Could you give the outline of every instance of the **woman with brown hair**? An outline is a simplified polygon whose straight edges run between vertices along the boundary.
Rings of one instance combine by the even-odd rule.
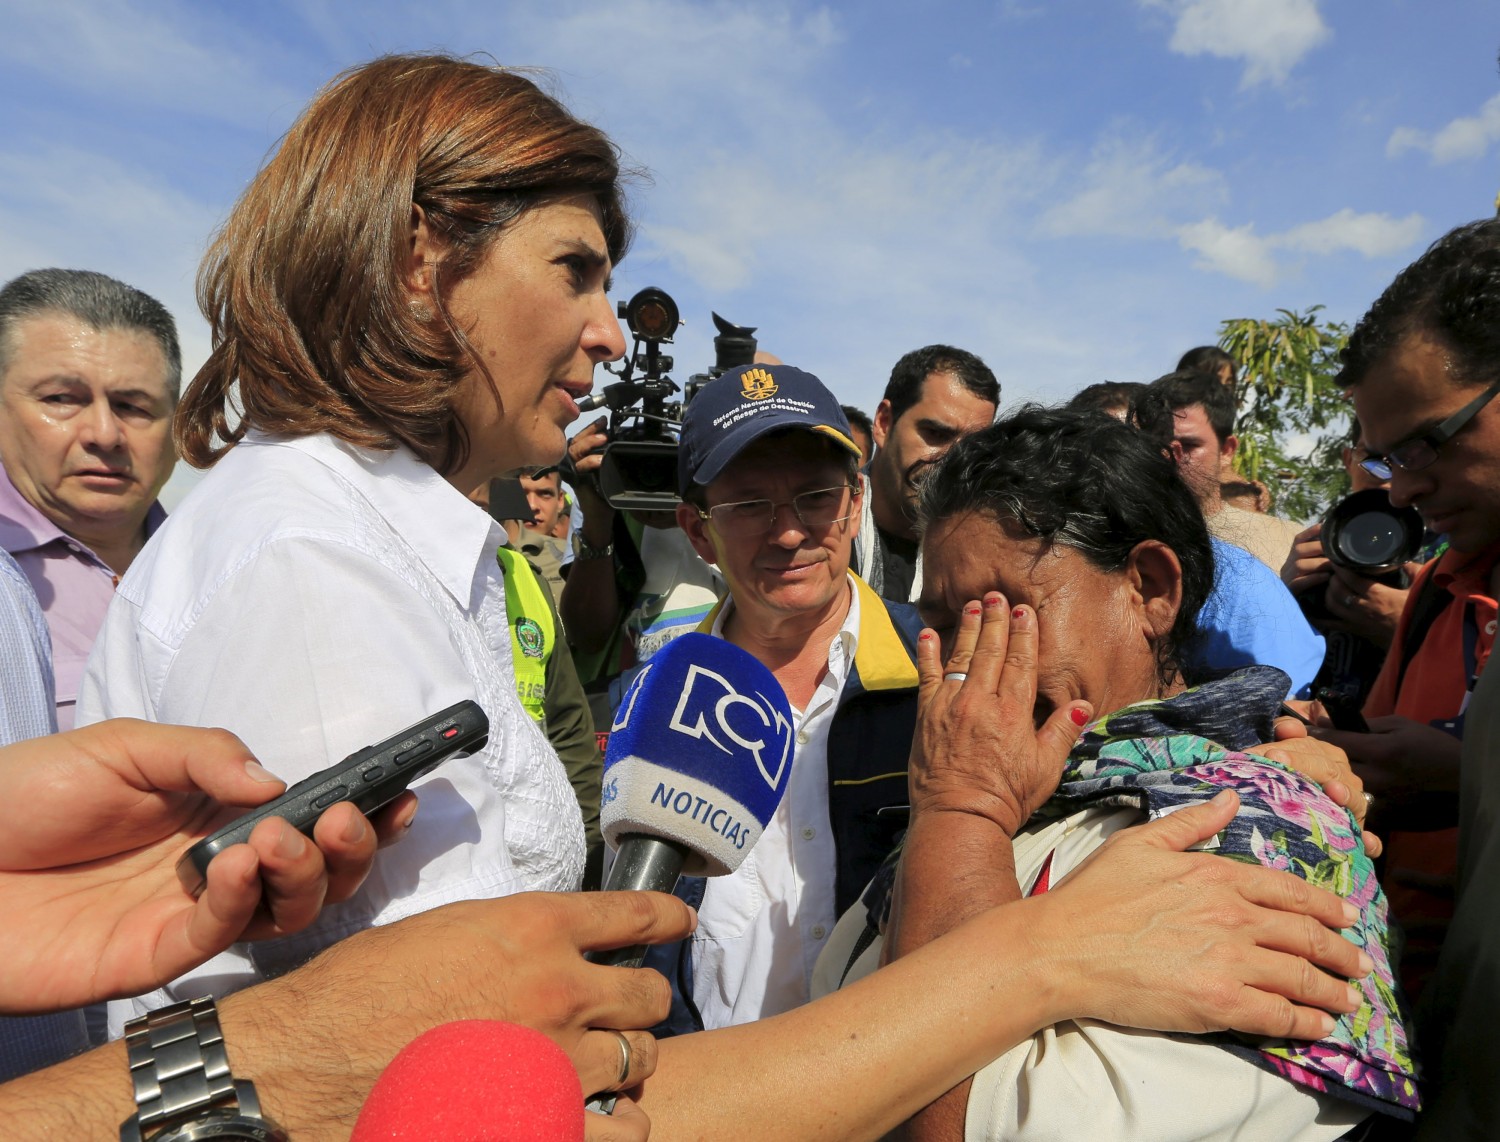
[[[609,272],[627,245],[616,152],[608,140],[517,74],[439,56],[387,57],[348,72],[319,94],[242,197],[211,247],[199,284],[215,347],[178,409],[177,444],[191,463],[211,469],[131,567],[105,624],[80,700],[81,722],[122,716],[231,729],[275,773],[292,782],[454,701],[474,698],[492,721],[488,747],[421,782],[422,812],[401,844],[378,860],[363,889],[300,934],[224,955],[160,993],[118,1005],[116,1024],[136,1010],[277,974],[359,929],[382,925],[224,1011],[260,1014],[225,1029],[230,1051],[300,1138],[345,1137],[357,1102],[400,1043],[431,1022],[496,1017],[542,1026],[569,1049],[586,1090],[634,1086],[652,1073],[657,1054],[649,1035],[592,1030],[614,1022],[638,1028],[665,1013],[665,983],[655,974],[584,964],[583,949],[681,937],[692,920],[671,900],[634,894],[485,901],[530,889],[569,891],[578,885],[585,850],[580,815],[561,765],[517,698],[494,523],[464,495],[497,473],[555,463],[595,365],[625,349],[606,296]],[[1034,1027],[1105,1006],[1123,1021],[1322,1029],[1348,989],[1286,954],[1249,987],[1236,966],[1192,965],[1173,955],[1181,925],[1214,929],[1210,944],[1286,946],[1289,927],[1309,959],[1343,974],[1356,969],[1355,949],[1337,937],[1340,902],[1313,889],[1292,900],[1263,869],[1201,879],[1204,856],[1176,853],[1227,819],[1222,806],[1143,829],[1100,862],[1115,872],[980,919],[860,985],[773,1021],[663,1044],[662,1070],[642,1092],[665,1137],[724,1135],[861,1138],[878,1136]],[[1119,940],[1154,949],[1142,971],[1103,980],[1082,969],[1098,952],[1074,938],[1079,916],[1119,922]],[[644,1120],[590,1119],[593,1137],[643,1138]],[[1129,902],[1112,899],[1120,875],[1138,887]]]
[[[583,825],[568,780],[541,730],[517,702],[497,549],[503,533],[465,494],[500,473],[556,463],[596,363],[621,355],[624,341],[604,291],[628,239],[615,146],[522,76],[502,69],[433,55],[383,58],[340,75],[312,101],[238,202],[212,244],[199,275],[200,303],[213,328],[213,353],[186,391],[176,415],[176,443],[191,464],[209,469],[126,579],[101,636],[81,702],[85,722],[119,715],[232,729],[279,775],[291,783],[452,703],[470,697],[491,717],[490,743],[479,755],[446,765],[419,785],[422,813],[399,847],[380,859],[361,892],[303,932],[214,962],[215,991],[281,971],[350,933],[458,900],[578,887],[584,856]],[[167,990],[204,991],[202,980]]]

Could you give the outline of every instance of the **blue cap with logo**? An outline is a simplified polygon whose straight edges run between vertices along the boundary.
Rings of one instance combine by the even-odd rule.
[[[679,442],[678,465],[679,494],[685,494],[692,485],[706,486],[718,477],[732,460],[749,445],[771,433],[793,428],[820,433],[857,457],[861,450],[852,439],[848,422],[836,398],[818,378],[802,370],[785,365],[754,364],[726,373],[703,386],[687,406]]]

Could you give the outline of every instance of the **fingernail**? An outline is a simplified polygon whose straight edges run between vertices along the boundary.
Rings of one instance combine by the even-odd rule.
[[[367,827],[362,815],[355,814],[343,830],[343,839],[348,843],[358,843],[364,839],[367,831]]]
[[[1228,802],[1232,797],[1232,791],[1228,789],[1223,789],[1211,799],[1211,804],[1215,803],[1222,804]]]
[[[282,835],[276,847],[276,854],[284,858],[293,858],[299,856],[304,850],[306,842],[301,833],[289,824],[283,823],[282,830]]]
[[[1359,974],[1361,978],[1370,974],[1374,971],[1374,964],[1373,960],[1367,953],[1361,952],[1358,962]]]
[[[934,638],[934,634],[929,630],[923,630],[919,636],[919,641],[928,642]]]
[[[976,605],[966,605],[964,609],[965,615],[972,616],[970,617],[977,616],[981,613],[980,607]]]
[[[1088,717],[1087,711],[1081,707],[1075,707],[1070,713],[1070,717],[1075,725],[1081,727],[1086,724]]]
[[[1343,904],[1343,914],[1345,926],[1349,926],[1355,923],[1359,918],[1359,912],[1358,908],[1345,900]]]
[[[1320,1013],[1321,1028],[1318,1038],[1325,1038],[1333,1032],[1336,1022],[1333,1016],[1326,1013]]]
[[[267,770],[256,761],[252,759],[244,763],[245,773],[253,780],[259,782],[278,782],[278,778]]]
[[[1363,995],[1358,988],[1351,984],[1347,986],[1347,1000],[1353,1009],[1357,1009],[1363,1004],[1364,1000]]]
[[[988,597],[983,602],[985,609],[993,610],[999,606],[1001,601],[999,598],[993,597]]]
[[[1011,610],[1011,617],[1016,620],[1020,620],[1024,619],[1026,613],[1025,608],[1021,606],[1017,606]]]

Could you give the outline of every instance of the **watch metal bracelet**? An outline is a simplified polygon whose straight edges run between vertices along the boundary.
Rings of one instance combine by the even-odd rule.
[[[156,1128],[172,1125],[184,1115],[197,1115],[210,1108],[233,1104],[238,1097],[212,997],[202,997],[163,1008],[126,1024],[125,1039],[140,1128],[144,1136]]]
[[[573,534],[573,548],[575,559],[580,562],[607,559],[612,557],[614,546],[612,541],[602,546],[596,546],[587,542],[580,531]]]

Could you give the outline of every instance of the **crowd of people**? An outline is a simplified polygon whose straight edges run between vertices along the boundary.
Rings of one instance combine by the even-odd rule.
[[[222,1137],[345,1139],[382,1068],[420,1032],[457,1019],[504,1019],[542,1030],[569,1054],[584,1094],[615,1093],[612,1112],[579,1109],[588,1138],[1223,1139],[1489,1138],[1500,1130],[1490,1018],[1500,1010],[1496,808],[1500,687],[1486,671],[1500,592],[1500,220],[1455,228],[1396,278],[1352,331],[1338,380],[1350,396],[1349,485],[1426,528],[1404,567],[1361,568],[1329,551],[1324,523],[1277,518],[1274,490],[1237,474],[1238,367],[1220,348],[1194,348],[1155,381],[1094,384],[1055,406],[1002,407],[1000,381],[972,351],[935,343],[902,355],[870,416],[806,370],[768,356],[720,373],[687,402],[676,440],[675,509],[617,508],[599,484],[608,420],[574,427],[598,366],[628,349],[606,291],[631,237],[616,147],[517,72],[437,55],[387,56],[337,76],[302,113],[213,237],[198,280],[213,352],[185,387],[173,317],[139,289],[86,269],[35,269],[0,287],[0,897],[13,922],[0,937],[0,1117],[9,1138],[178,1138],[212,1120]],[[693,630],[730,642],[766,666],[791,704],[795,752],[781,803],[740,868],[660,893],[600,891],[610,859],[600,829],[606,739],[627,689],[666,643]],[[274,816],[214,859],[196,896],[175,871],[194,840],[351,753],[464,698],[489,716],[488,742],[372,815],[336,804],[308,837]],[[207,473],[170,515],[157,500],[178,456]],[[603,967],[585,953],[645,944],[644,968]]]

